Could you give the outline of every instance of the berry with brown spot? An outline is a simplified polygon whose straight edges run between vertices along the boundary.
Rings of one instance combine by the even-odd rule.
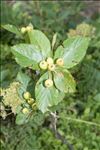
[[[43,61],[41,61],[39,65],[42,70],[46,70],[47,68],[47,63],[44,59]]]
[[[49,72],[50,71],[54,71],[55,69],[55,65],[53,64],[49,64],[48,67]]]
[[[58,58],[56,61],[56,64],[59,66],[63,66],[64,64],[64,62],[62,58]]]
[[[45,86],[48,88],[53,86],[53,81],[51,79],[47,79],[45,82]]]

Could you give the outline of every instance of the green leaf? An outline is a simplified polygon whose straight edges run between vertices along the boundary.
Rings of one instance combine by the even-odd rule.
[[[2,25],[3,28],[19,36],[22,36],[19,29],[15,26],[13,25],[8,24],[6,25]]]
[[[30,44],[18,44],[20,45],[16,45],[12,47],[12,51],[15,56],[15,58],[18,64],[19,64],[23,67],[32,67],[34,69],[39,69],[38,64],[42,59],[42,55],[41,52],[37,51],[36,47],[34,45]]]
[[[70,72],[66,70],[62,70],[60,71],[56,71],[58,72],[54,73],[54,78],[55,86],[61,91],[67,93],[75,92],[76,84],[74,79],[70,73]]]
[[[24,73],[20,72],[19,72],[17,76],[17,80],[21,83],[24,89],[26,89],[30,80],[31,80],[29,76]]]
[[[48,79],[48,73],[45,73],[40,79],[36,85],[35,92],[37,106],[43,113],[47,111],[49,106],[57,105],[64,97],[64,93],[62,92],[61,92],[53,86],[49,88],[47,88],[45,87],[43,82],[47,79]]]
[[[52,49],[53,49],[56,43],[57,38],[57,34],[56,32],[53,36],[52,43]]]
[[[100,102],[100,93],[99,93],[95,95],[94,99],[99,102]]]
[[[86,53],[86,51],[88,47],[90,39],[90,38],[85,37],[81,37],[77,36],[79,37],[74,37],[68,38],[68,39],[64,41],[63,46],[64,46],[62,52],[60,52],[60,49],[57,49],[55,53],[55,57],[57,58],[57,56],[62,58],[64,60],[64,64],[65,68],[70,68],[76,65],[82,60]]]
[[[32,30],[34,31],[29,31],[28,33],[30,40],[31,44],[34,44],[37,48],[38,51],[41,51],[42,55],[43,53],[44,58],[49,57],[47,56],[51,56],[51,48],[49,39],[45,36],[45,34],[38,30]]]
[[[63,46],[59,46],[56,50],[55,52],[54,59],[60,58],[63,54],[64,53],[64,49]]]
[[[27,88],[29,83],[31,79],[29,76],[24,73],[20,72],[19,72],[17,76],[16,80],[19,80],[17,81],[21,83],[21,84],[18,90],[18,93],[21,99],[23,99],[23,93],[27,91]]]
[[[4,81],[10,74],[10,70],[8,69],[3,69],[5,70],[1,70],[1,75],[0,82]]]
[[[16,124],[20,125],[24,124],[28,122],[28,115],[24,114],[21,112],[17,114],[16,119]]]

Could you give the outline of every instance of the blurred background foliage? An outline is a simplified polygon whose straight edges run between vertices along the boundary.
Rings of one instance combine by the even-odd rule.
[[[56,46],[66,38],[68,32],[70,28],[75,29],[76,26],[81,23],[84,22],[88,23],[92,25],[96,28],[96,32],[91,42],[86,55],[83,61],[78,66],[73,68],[71,71],[75,78],[77,83],[77,93],[70,95],[66,95],[66,98],[59,105],[51,109],[56,109],[60,117],[58,120],[57,125],[58,131],[67,138],[67,139],[73,146],[75,150],[100,150],[100,9],[100,3],[96,1],[89,2],[83,1],[70,1],[66,2],[62,1],[1,1],[1,24],[11,24],[22,27],[22,26],[26,26],[30,23],[32,23],[34,27],[45,32],[52,42],[53,35],[57,32],[58,34]],[[39,112],[37,113],[35,112],[33,119],[28,123],[19,126],[15,124],[15,117],[12,113],[10,116],[9,110],[7,111],[8,115],[4,121],[1,117],[1,138],[0,136],[1,148],[3,150],[67,150],[68,148],[66,144],[62,144],[60,140],[56,139],[50,128],[51,121],[48,115],[44,116]],[[1,48],[1,59],[0,63],[1,67],[1,87],[5,88],[16,79],[16,75],[20,68],[16,63],[11,53],[10,46],[23,41],[23,39],[20,39],[16,36],[2,29],[1,30],[1,42],[0,40]],[[89,121],[87,122],[82,122],[81,120]]]

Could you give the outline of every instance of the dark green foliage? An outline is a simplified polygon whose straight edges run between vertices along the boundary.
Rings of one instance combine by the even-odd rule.
[[[74,28],[79,23],[83,21],[87,22],[91,24],[96,28],[96,32],[95,36],[91,41],[88,51],[82,63],[76,67],[72,73],[76,79],[77,85],[77,92],[74,94],[70,94],[66,96],[64,101],[57,106],[52,108],[52,110],[57,110],[59,117],[57,124],[58,131],[72,144],[75,150],[100,150],[100,41],[100,19],[94,2],[94,6],[95,10],[93,14],[87,17],[87,11],[88,7],[93,12],[89,3],[81,2],[61,2],[55,1],[51,2],[33,1],[26,2],[20,1],[14,3],[12,2],[2,1],[1,6],[2,11],[1,16],[1,24],[13,24],[20,27],[28,25],[30,22],[37,28],[45,32],[52,42],[52,37],[55,32],[58,32],[57,43],[55,46],[55,50],[59,42],[67,37],[67,32],[70,28]],[[67,145],[61,143],[61,141],[56,138],[50,128],[51,122],[50,117],[46,113],[46,117],[36,110],[34,114],[29,123],[22,125],[15,125],[15,115],[8,115],[5,120],[1,120],[1,138],[0,136],[1,148],[3,150],[66,150],[68,149]],[[21,41],[25,41],[17,36],[2,29],[1,30],[1,36],[2,34],[1,43],[1,74],[1,85],[3,88],[8,86],[12,82],[16,79],[16,76],[19,70],[31,76],[36,80],[36,74],[30,70],[26,69],[21,69],[16,63],[10,51],[10,46],[17,44]],[[30,90],[33,95],[32,90],[33,85],[30,84],[31,90]],[[10,113],[8,109],[7,111],[8,114]]]

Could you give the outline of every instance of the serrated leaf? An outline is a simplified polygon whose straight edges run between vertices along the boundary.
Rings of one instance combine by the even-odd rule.
[[[55,53],[55,57],[60,56],[64,61],[64,65],[66,69],[67,67],[67,69],[72,67],[76,65],[82,60],[86,53],[86,51],[88,47],[90,39],[90,38],[85,37],[81,37],[77,36],[79,37],[74,37],[68,38],[68,39],[64,41],[63,45],[63,49],[61,53],[59,49],[57,49]]]
[[[20,45],[16,45],[12,47],[12,51],[15,56],[15,58],[18,64],[19,64],[23,67],[30,67],[30,66],[34,69],[39,69],[38,64],[42,59],[42,55],[41,52],[37,51],[36,47],[34,45],[30,44],[18,44]]]
[[[64,93],[62,92],[61,92],[53,86],[49,88],[46,88],[44,85],[43,80],[44,82],[47,78],[48,80],[48,73],[47,73],[43,75],[40,79],[36,85],[35,92],[37,106],[43,113],[47,111],[49,106],[57,105],[63,98],[64,97]]]
[[[51,56],[51,48],[49,39],[45,36],[45,34],[38,30],[33,30],[29,32],[28,33],[30,39],[30,43],[35,45],[36,46],[38,51],[42,51],[41,52],[44,58],[49,57],[47,56]]]
[[[13,25],[8,24],[6,25],[2,25],[3,28],[19,36],[22,36],[18,28],[17,27]]]
[[[56,71],[56,73],[54,73],[54,78],[55,86],[61,91],[67,93],[75,92],[75,90],[76,84],[74,78],[72,76],[69,71],[65,70],[60,70],[62,71],[58,70],[60,71]]]

